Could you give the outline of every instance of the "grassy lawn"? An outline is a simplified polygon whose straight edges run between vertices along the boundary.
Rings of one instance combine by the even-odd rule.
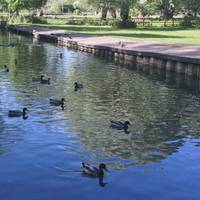
[[[123,37],[135,40],[135,39],[140,40],[153,41],[157,41],[167,43],[172,43],[191,44],[200,45],[200,30],[196,29],[183,29],[175,27],[155,27],[149,28],[147,27],[143,28],[143,27],[135,29],[115,29],[109,26],[100,26],[78,25],[67,25],[43,24],[38,24],[38,25],[54,29],[62,29],[71,32],[81,33],[102,36],[106,36]]]

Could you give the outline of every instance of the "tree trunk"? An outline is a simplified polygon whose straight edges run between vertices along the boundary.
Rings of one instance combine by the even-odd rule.
[[[167,19],[164,19],[164,27],[168,26],[167,25]]]
[[[43,10],[41,9],[37,9],[37,17],[42,17],[43,15]]]
[[[19,16],[19,10],[16,10],[15,12],[16,16]]]
[[[198,10],[194,10],[194,17],[197,17],[198,12],[196,11]]]
[[[108,7],[102,7],[101,20],[106,20],[107,16],[108,9],[106,8]]]
[[[117,15],[116,14],[116,9],[114,8],[110,8],[110,13],[113,18],[116,19]]]
[[[122,6],[120,12],[120,16],[122,20],[124,23],[128,20],[129,14],[129,7],[127,6]]]

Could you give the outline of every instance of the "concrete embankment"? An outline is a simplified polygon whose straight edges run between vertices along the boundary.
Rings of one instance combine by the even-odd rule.
[[[96,36],[84,35],[73,33],[67,33],[63,30],[56,30],[34,26],[25,26],[20,25],[16,26],[10,26],[9,29],[19,34],[26,34],[31,35],[34,37],[48,41],[56,42],[57,44],[62,45],[67,47],[101,56],[104,56],[114,60],[122,64],[127,65],[131,67],[135,67],[141,70],[148,70],[153,67],[159,69],[168,71],[172,71],[177,73],[192,76],[200,77],[200,46],[191,45],[171,44],[167,44],[155,42],[133,41],[135,40],[117,38],[113,37],[102,37]]]

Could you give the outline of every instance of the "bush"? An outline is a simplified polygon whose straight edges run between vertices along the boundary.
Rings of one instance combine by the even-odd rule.
[[[30,16],[15,16],[13,15],[12,17],[8,18],[9,25],[10,24],[21,24],[32,23],[43,24],[47,24],[47,21],[44,19],[40,17]]]
[[[115,28],[136,28],[137,26],[136,22],[134,21],[129,20],[125,22],[120,20],[113,20],[115,21],[111,21],[109,25],[113,26]]]
[[[107,20],[91,19],[84,18],[82,19],[75,19],[67,20],[65,24],[72,25],[90,25],[101,26],[108,25],[108,21]]]
[[[200,17],[186,16],[180,24],[182,27],[191,28],[193,27],[200,28]]]
[[[15,24],[28,23],[28,19],[27,21],[26,17],[22,16],[18,16],[14,15],[9,18],[8,19],[8,23],[11,24]]]
[[[47,24],[47,20],[44,19],[40,17],[33,17],[29,18],[30,21],[28,22],[35,24]]]

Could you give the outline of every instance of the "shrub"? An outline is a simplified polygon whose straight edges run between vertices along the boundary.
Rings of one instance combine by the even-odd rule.
[[[40,17],[31,17],[30,20],[31,23],[36,24],[47,24],[47,20],[44,19]]]
[[[14,15],[9,18],[8,19],[9,24],[17,24],[24,23],[28,23],[28,22],[27,18],[23,16],[18,16]]]
[[[111,21],[109,25],[113,26],[115,28],[136,28],[137,26],[136,22],[135,21],[127,20],[126,22],[119,20],[113,20],[115,21]]]
[[[13,16],[9,18],[8,19],[9,24],[16,24],[25,23],[23,24],[28,23],[32,23],[43,24],[47,24],[47,21],[44,19],[40,17],[30,16]]]
[[[186,16],[180,24],[182,27],[191,28],[193,27],[200,28],[200,17]]]

